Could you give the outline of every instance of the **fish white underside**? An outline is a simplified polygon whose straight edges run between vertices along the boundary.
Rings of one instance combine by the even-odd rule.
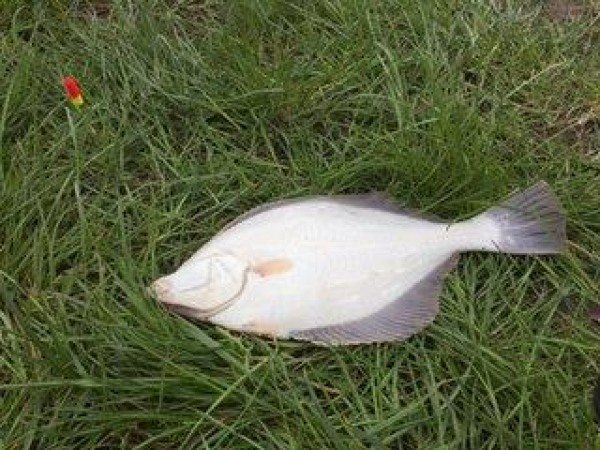
[[[292,204],[254,217],[227,230],[219,235],[186,263],[182,269],[204,260],[210,255],[232,255],[252,267],[264,261],[285,259],[291,262],[291,268],[283,273],[264,277],[252,271],[244,273],[237,267],[231,267],[231,283],[245,283],[239,296],[231,306],[210,318],[212,322],[232,329],[261,332],[286,338],[292,332],[354,321],[373,314],[400,297],[458,251],[477,246],[493,245],[494,230],[490,224],[480,223],[476,226],[439,224],[394,213],[323,201]]]
[[[204,246],[175,272],[153,283],[153,291],[164,304],[180,314],[212,322],[228,328],[279,337],[288,337],[330,344],[345,344],[402,340],[424,328],[437,315],[443,278],[456,262],[458,253],[465,251],[498,251],[516,254],[549,254],[562,252],[566,244],[565,219],[558,201],[546,183],[541,182],[470,220],[453,224],[431,222],[403,211],[382,196],[348,196],[320,197],[280,202],[259,207],[236,220]]]

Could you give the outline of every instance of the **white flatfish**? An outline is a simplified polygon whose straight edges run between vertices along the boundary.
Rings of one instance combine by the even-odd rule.
[[[452,224],[427,220],[399,208],[390,200],[378,194],[371,195],[316,197],[277,202],[256,208],[231,223],[172,274],[161,278],[151,285],[155,294],[166,306],[183,315],[211,322],[232,329],[283,338],[292,338],[327,344],[352,344],[402,340],[421,330],[434,319],[439,309],[438,301],[444,277],[455,265],[460,251],[495,251],[518,254],[558,254],[566,247],[565,219],[558,201],[545,182],[540,182],[503,203],[467,221]]]

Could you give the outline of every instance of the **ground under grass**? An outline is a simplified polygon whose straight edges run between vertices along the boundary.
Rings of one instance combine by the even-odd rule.
[[[243,1],[37,2],[7,0],[0,7],[0,448],[396,448],[592,448],[599,443],[591,407],[591,389],[600,371],[600,329],[591,322],[586,311],[598,301],[600,242],[600,41],[599,10],[592,3],[459,1]],[[145,295],[144,287],[156,276],[171,271],[232,218],[265,201],[303,195],[384,190],[405,204],[452,220],[484,210],[514,190],[542,179],[550,182],[568,214],[569,252],[563,257],[515,257],[491,254],[466,254],[447,282],[438,319],[422,333],[403,343],[332,349],[237,335],[213,326],[198,326],[169,315]],[[79,112],[66,104],[59,79],[68,72],[80,77],[88,101]]]

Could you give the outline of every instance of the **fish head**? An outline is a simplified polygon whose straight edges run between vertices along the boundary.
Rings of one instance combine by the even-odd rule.
[[[245,285],[249,266],[246,262],[235,256],[224,253],[215,253],[210,255],[192,258],[171,274],[160,278],[152,283],[149,290],[165,308],[177,314],[196,319],[207,319],[230,306],[240,295]]]

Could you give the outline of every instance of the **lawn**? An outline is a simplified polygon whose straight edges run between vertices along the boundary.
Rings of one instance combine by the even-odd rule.
[[[591,392],[600,372],[600,328],[587,315],[599,299],[600,247],[600,10],[595,2],[432,1],[382,0],[257,1],[51,1],[3,0],[0,13],[0,448],[343,448],[508,448],[592,449],[600,443],[591,405]],[[405,205],[452,220],[466,218],[542,178],[550,182],[568,216],[569,252],[560,257],[524,257],[481,253],[465,254],[447,280],[435,323],[404,343],[332,348],[242,335],[168,315],[144,290],[155,277],[170,272],[235,216],[263,202],[305,195],[384,191]],[[79,77],[87,102],[78,110],[67,103],[60,80],[66,73]]]

